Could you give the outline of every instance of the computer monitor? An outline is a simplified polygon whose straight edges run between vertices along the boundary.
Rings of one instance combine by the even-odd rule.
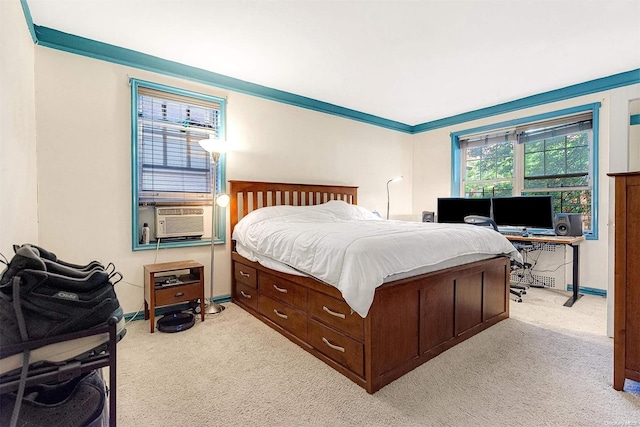
[[[437,205],[437,223],[464,223],[464,217],[470,215],[479,215],[489,217],[491,213],[491,198],[438,198]]]
[[[520,227],[524,229],[553,229],[554,212],[553,211],[553,196],[515,196],[513,197],[496,197],[492,198],[492,216],[495,222],[499,226],[509,226]]]

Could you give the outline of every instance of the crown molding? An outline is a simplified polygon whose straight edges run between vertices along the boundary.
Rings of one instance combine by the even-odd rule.
[[[184,79],[274,101],[361,122],[409,134],[415,134],[515,111],[625,86],[640,83],[640,68],[606,77],[596,79],[489,107],[419,124],[414,126],[340,106],[253,83],[131,50],[85,38],[34,24],[26,0],[20,0],[28,27],[35,44],[92,58]]]
[[[170,76],[182,78],[192,81],[299,107],[321,112],[382,127],[401,132],[411,133],[412,127],[406,124],[298,95],[197,68],[135,51],[66,33],[46,27],[34,25],[38,45],[101,60]]]

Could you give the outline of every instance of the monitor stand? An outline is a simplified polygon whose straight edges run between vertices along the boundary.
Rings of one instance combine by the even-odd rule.
[[[522,237],[530,237],[531,235],[527,230],[526,228],[523,228],[521,234]]]

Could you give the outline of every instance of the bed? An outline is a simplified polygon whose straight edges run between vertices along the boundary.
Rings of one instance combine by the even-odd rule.
[[[463,258],[463,265],[437,264],[430,271],[415,269],[401,275],[391,275],[372,290],[372,301],[363,308],[346,299],[344,291],[285,263],[283,268],[246,253],[246,249],[239,250],[235,241],[232,253],[232,301],[257,318],[371,393],[376,391],[437,355],[509,316],[509,283],[510,261],[508,255],[492,255],[478,261],[466,262],[474,258]],[[308,206],[313,207],[357,205],[357,187],[350,186],[273,183],[250,181],[230,181],[230,221],[232,237],[240,221],[254,211],[267,207],[262,213],[280,206]]]

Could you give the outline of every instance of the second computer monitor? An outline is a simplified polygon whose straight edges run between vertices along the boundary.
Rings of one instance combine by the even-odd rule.
[[[479,215],[489,217],[491,213],[491,198],[438,198],[437,211],[437,221],[440,223],[464,223],[464,218],[469,215]]]
[[[554,212],[553,211],[553,196],[515,196],[513,197],[498,197],[492,198],[492,216],[495,222],[499,226],[512,226],[527,229],[553,229]]]

